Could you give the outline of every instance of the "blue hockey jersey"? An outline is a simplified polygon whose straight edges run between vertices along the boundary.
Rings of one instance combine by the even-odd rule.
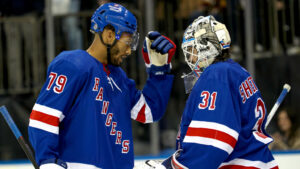
[[[267,111],[259,90],[248,72],[238,64],[229,59],[229,60],[211,65],[205,69],[193,88],[188,99],[184,110],[180,127],[180,132],[177,139],[177,149],[183,149],[177,158],[173,158],[172,163],[173,167],[177,169],[185,168],[194,169],[252,169],[260,168],[263,169],[273,169],[278,168],[271,153],[268,148],[268,144],[273,140],[266,133],[264,129],[265,123],[265,119]]]
[[[128,78],[121,68],[110,65],[104,65],[83,50],[64,51],[52,61],[48,68],[47,74],[48,78],[42,89],[30,115],[29,129],[29,135],[30,141],[34,148],[36,160],[40,164],[50,159],[60,159],[67,162],[68,169],[132,169],[134,165],[134,156],[131,123],[131,119],[144,123],[149,123],[159,120],[163,115],[166,108],[172,85],[173,75],[149,75],[146,83],[142,91],[136,89],[134,81]]]

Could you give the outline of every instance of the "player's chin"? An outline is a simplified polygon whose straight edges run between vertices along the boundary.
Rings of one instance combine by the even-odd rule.
[[[119,60],[115,60],[112,64],[115,66],[121,66],[121,65],[123,62],[123,60],[121,59]]]
[[[118,61],[119,66],[121,66],[121,65],[124,61],[125,57],[120,57]]]

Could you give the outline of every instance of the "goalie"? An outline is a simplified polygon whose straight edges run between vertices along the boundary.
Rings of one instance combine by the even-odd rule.
[[[211,16],[203,17],[201,16],[195,20],[186,30],[183,37],[182,48],[187,63],[192,70],[192,72],[184,76],[186,91],[190,93],[182,116],[180,128],[176,142],[177,150],[173,155],[161,164],[154,161],[147,161],[142,168],[171,169],[238,169],[254,168],[267,169],[277,169],[278,167],[267,145],[272,141],[265,131],[265,119],[267,111],[259,90],[248,72],[237,63],[229,58],[230,37],[225,25],[217,21]]]

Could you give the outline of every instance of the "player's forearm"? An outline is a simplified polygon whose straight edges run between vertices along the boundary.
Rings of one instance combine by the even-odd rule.
[[[174,76],[169,74],[167,75],[150,76],[147,81],[142,92],[145,97],[146,101],[148,104],[150,108],[152,113],[153,121],[157,121],[162,118],[165,112],[170,96],[172,88]]]
[[[193,169],[194,168],[200,169],[217,168],[226,160],[229,154],[224,151],[210,146],[193,144],[189,145],[187,144],[182,147],[184,147],[182,151],[178,152],[176,156],[177,163],[189,168]]]
[[[39,165],[43,162],[42,161],[50,159],[54,159],[58,158],[58,150],[57,152],[58,146],[58,136],[54,135],[50,133],[45,132],[35,128],[29,127],[28,131],[31,144],[33,147],[35,151],[35,156],[36,160]]]

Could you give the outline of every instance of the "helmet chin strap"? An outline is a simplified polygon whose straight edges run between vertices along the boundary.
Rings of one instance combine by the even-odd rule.
[[[102,36],[102,32],[99,32],[98,34],[102,43],[107,47],[107,62],[108,64],[112,64],[111,59],[111,49],[116,43],[117,39],[115,39],[113,43],[111,45],[104,42]]]

